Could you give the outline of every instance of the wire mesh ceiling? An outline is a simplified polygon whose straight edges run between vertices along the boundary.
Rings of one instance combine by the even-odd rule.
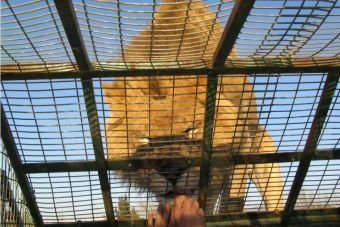
[[[182,1],[166,1],[164,5],[157,1],[74,1],[74,7],[86,50],[93,68],[97,70],[139,69],[146,68],[200,68],[212,65],[212,56],[223,31],[222,26],[226,24],[231,11],[234,5],[234,1],[224,1],[212,0],[202,4],[198,1],[187,2],[187,9],[171,10],[172,5]],[[235,43],[238,55],[229,57],[226,62],[227,67],[275,66],[335,66],[339,64],[339,4],[335,1],[285,1],[281,0],[273,1],[256,1]],[[37,1],[18,3],[14,2],[3,3],[2,14],[2,72],[9,72],[46,72],[77,71],[77,66],[55,5],[52,1]],[[198,11],[191,14],[190,6]],[[166,39],[167,45],[163,45]]]
[[[223,222],[225,226],[235,226],[235,219],[241,225],[266,225],[328,221],[332,223],[339,222],[340,192],[339,176],[340,166],[339,72],[340,68],[340,2],[335,0],[259,0],[255,1],[211,0],[146,0],[104,1],[100,0],[24,1],[5,1],[1,5],[1,71],[2,147],[0,168],[1,172],[1,224],[24,226],[61,226],[66,223],[79,226],[82,222],[95,225],[143,224],[148,213],[156,211],[158,203],[171,202],[176,194],[192,194],[204,209],[208,223]]]

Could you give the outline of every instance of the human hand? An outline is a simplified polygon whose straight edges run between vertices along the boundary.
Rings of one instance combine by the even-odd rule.
[[[168,225],[171,212],[171,207],[169,203],[164,204],[166,205],[161,205],[159,206],[156,214],[150,213],[148,215],[148,227],[167,227]]]
[[[172,210],[171,219],[169,225],[169,226],[174,227],[172,226],[181,227],[204,227],[205,225],[204,213],[203,211],[199,206],[198,202],[195,200],[193,200],[191,196],[185,195],[182,195],[175,197],[175,204]]]
[[[188,195],[181,195],[176,197],[175,198],[175,203],[172,209],[169,203],[167,203],[164,205],[160,205],[156,214],[150,213],[148,216],[148,227],[205,227],[204,212],[199,206],[198,202],[194,200]]]

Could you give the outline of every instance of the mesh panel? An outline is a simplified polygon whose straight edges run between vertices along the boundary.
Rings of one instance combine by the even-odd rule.
[[[9,160],[7,156],[7,152],[3,146],[1,141],[0,166],[1,175],[0,178],[0,205],[1,213],[0,221],[1,225],[6,226],[35,226],[31,216],[28,208],[27,208],[25,200],[23,196],[14,172],[12,168]]]
[[[42,81],[28,81],[8,83],[2,82],[3,94],[3,105],[8,115],[16,142],[23,162],[45,162],[75,160],[93,160],[94,156],[91,138],[89,133],[89,129],[86,111],[82,94],[82,86],[79,80],[46,80]]]
[[[42,216],[45,223],[57,223],[83,221],[90,221],[106,219],[101,191],[97,173],[93,172],[83,172],[69,173],[65,172],[63,173],[52,173],[30,174],[28,176],[35,194],[36,199]]]
[[[63,5],[57,1],[46,0],[28,2],[4,1],[1,11],[2,26],[1,67],[5,80],[1,82],[1,106],[4,110],[2,132],[17,147],[19,159],[14,161],[30,183],[29,187],[45,224],[85,222],[104,223],[116,220],[134,222],[157,210],[157,206],[166,202],[173,204],[175,194],[192,194],[204,208],[208,220],[219,220],[226,215],[237,218],[252,212],[270,211],[278,220],[276,211],[288,212],[290,206],[303,211],[338,209],[339,205],[339,123],[339,84],[334,85],[335,90],[328,113],[316,115],[328,105],[318,106],[321,101],[330,97],[332,87],[323,93],[329,78],[338,78],[339,58],[339,1],[331,0],[289,1],[285,0],[257,0],[243,23],[234,8],[252,1],[212,0],[144,0],[107,1],[97,0],[76,0]],[[7,152],[16,152],[16,148],[5,149],[1,152],[1,224],[29,225],[33,223],[7,157]],[[297,169],[312,160],[310,166],[301,167],[308,170],[301,189],[293,187],[293,182],[302,182],[303,177]],[[229,42],[231,51],[226,60],[215,58]],[[322,128],[311,124],[317,118],[322,121],[324,116],[325,122]],[[314,153],[313,148],[306,150],[316,140],[316,153],[308,157],[307,152]],[[290,197],[295,191],[299,194],[296,204]],[[321,133],[314,138],[307,138],[320,129]],[[230,22],[233,28],[223,33]],[[7,120],[9,128],[3,127]]]

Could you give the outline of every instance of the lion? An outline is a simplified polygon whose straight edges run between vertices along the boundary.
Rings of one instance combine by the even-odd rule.
[[[140,163],[132,163],[131,171],[117,171],[117,175],[141,189],[154,193],[159,199],[180,193],[191,193],[197,196],[200,167],[190,167],[187,162],[188,158],[201,156],[201,147],[205,113],[207,76],[185,75],[177,76],[169,75],[167,76],[153,76],[117,77],[111,82],[103,82],[105,101],[109,108],[110,116],[106,121],[106,134],[108,153],[108,158],[112,160],[127,159],[158,159],[156,166],[141,168]],[[152,24],[135,37],[123,51],[122,57],[132,69],[145,62],[155,62],[160,65],[165,65],[169,62],[177,62],[184,65],[199,61],[209,65],[223,29],[216,19],[216,14],[209,10],[209,6],[200,0],[191,1],[179,0],[163,0],[154,13]],[[252,85],[247,75],[223,75],[218,78],[218,91],[215,112],[215,122],[213,134],[213,155],[229,156],[231,151],[243,154],[256,153],[276,153],[276,147],[272,138],[259,121],[257,113],[256,100]],[[209,181],[209,193],[205,214],[213,214],[218,201],[228,203],[235,202],[243,207],[248,179],[253,181],[263,198],[267,211],[282,209],[282,182],[279,163],[228,166],[224,168],[211,166]],[[228,212],[232,206],[227,206],[220,212]],[[237,52],[233,50],[230,58],[237,57]],[[226,196],[221,192],[228,191]],[[231,172],[229,177],[227,168]],[[230,178],[226,184],[224,180]]]

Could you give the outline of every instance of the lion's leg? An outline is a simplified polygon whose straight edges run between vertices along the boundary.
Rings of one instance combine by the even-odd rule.
[[[244,204],[245,191],[246,191],[248,175],[247,177],[247,168],[249,168],[249,166],[245,165],[238,165],[236,166],[235,166],[230,177],[230,186],[228,202],[227,201],[226,210],[228,212],[242,212]]]
[[[223,194],[223,186],[224,180],[228,180],[229,173],[226,177],[225,175],[225,171],[229,172],[229,169],[226,170],[221,168],[211,167],[210,172],[208,190],[205,209],[205,214],[208,215],[212,215],[217,212],[218,213],[224,212],[226,210],[221,210],[221,205],[224,201],[223,200],[219,200],[220,195]]]
[[[283,208],[283,204],[281,196],[283,188],[283,186],[279,163],[266,163],[262,164],[256,164],[252,172],[253,176],[250,176],[263,198],[265,202],[266,207],[268,211],[278,210]],[[253,153],[276,153],[276,147],[272,138],[263,126],[259,125],[254,142],[253,149]]]
[[[281,210],[283,208],[283,204],[281,196],[282,188],[283,189],[281,176],[279,163],[266,163],[264,164],[256,164],[254,168],[252,179],[257,188],[264,199],[267,211]]]

